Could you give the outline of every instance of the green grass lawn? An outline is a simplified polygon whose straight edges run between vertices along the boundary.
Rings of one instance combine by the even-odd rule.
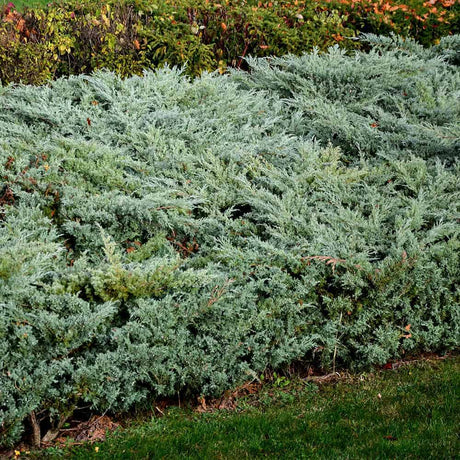
[[[203,414],[175,408],[162,418],[157,418],[110,436],[106,442],[80,447],[70,451],[55,449],[39,454],[40,459],[61,456],[84,459],[93,458],[119,459],[134,458],[255,458],[260,457],[307,458],[454,458],[460,447],[458,440],[459,415],[458,393],[460,380],[458,358],[408,366],[392,371],[385,371],[353,378],[336,384],[325,384],[318,386],[293,380],[284,388],[274,385],[266,385],[261,393],[239,400],[237,410],[233,412],[221,411]]]
[[[17,10],[21,10],[26,7],[30,7],[45,6],[52,1],[50,0],[0,0],[0,5],[5,5],[11,2],[12,3],[14,4]]]

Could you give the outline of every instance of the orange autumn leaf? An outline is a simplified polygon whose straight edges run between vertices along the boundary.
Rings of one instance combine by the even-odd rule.
[[[24,32],[26,26],[25,25],[25,20],[21,18],[18,22],[17,21],[16,27],[19,32]]]
[[[389,441],[396,441],[397,439],[396,437],[389,435],[388,436],[384,436],[384,440],[385,439]]]
[[[5,11],[7,12],[3,18],[3,21],[8,22],[17,22],[17,21],[20,16],[20,14],[15,11],[9,11],[11,10],[7,8]]]
[[[407,327],[406,325],[404,329],[407,331],[409,331],[411,327],[411,324],[408,324]]]

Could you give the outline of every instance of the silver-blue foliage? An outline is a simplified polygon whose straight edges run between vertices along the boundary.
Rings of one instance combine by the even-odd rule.
[[[259,374],[267,367],[279,368],[296,360],[320,360],[324,366],[367,366],[421,350],[442,351],[459,345],[458,285],[459,272],[458,69],[447,62],[456,40],[446,41],[437,53],[412,46],[379,48],[351,57],[334,48],[328,54],[250,61],[252,72],[188,80],[179,70],[167,69],[123,80],[110,73],[62,79],[42,87],[12,86],[0,89],[0,427],[2,443],[12,442],[20,436],[24,420],[31,414],[50,415],[56,424],[79,406],[88,404],[100,410],[128,410],[153,398],[187,392],[213,395]]]

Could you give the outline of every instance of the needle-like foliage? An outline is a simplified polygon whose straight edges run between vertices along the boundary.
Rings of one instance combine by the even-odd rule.
[[[437,49],[381,44],[370,53],[348,57],[335,48],[326,54],[251,62],[251,74],[205,75],[192,81],[176,70],[163,70],[123,80],[111,73],[65,78],[41,87],[0,87],[0,428],[2,444],[17,440],[27,417],[57,429],[75,408],[87,405],[100,410],[128,410],[153,398],[187,392],[213,395],[245,380],[255,378],[267,367],[279,368],[296,360],[314,360],[329,368],[369,366],[416,351],[442,351],[459,345],[458,280],[460,276],[458,228],[459,178],[457,165],[459,70],[449,63],[458,40],[443,41]]]

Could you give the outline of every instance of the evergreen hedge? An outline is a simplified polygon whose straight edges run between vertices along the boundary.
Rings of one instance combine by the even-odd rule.
[[[63,75],[87,73],[104,68],[115,71],[122,76],[141,74],[144,69],[156,68],[165,65],[186,65],[188,75],[197,75],[204,71],[244,66],[244,57],[282,56],[288,53],[299,54],[317,48],[323,51],[338,42],[345,49],[360,48],[360,42],[353,39],[361,32],[385,34],[393,33],[413,38],[425,45],[436,43],[445,35],[460,33],[460,4],[452,0],[389,0],[385,2],[381,0],[282,0],[270,1],[248,0],[227,0],[213,2],[202,0],[107,0],[101,3],[90,0],[68,0],[51,3],[44,9],[27,9],[20,14],[10,6],[0,12],[0,81],[39,84]]]
[[[151,402],[155,397],[191,394],[214,395],[258,375],[268,367],[281,368],[299,360],[320,363],[326,368],[361,368],[420,351],[442,351],[459,346],[458,281],[460,277],[458,140],[460,136],[458,100],[460,81],[456,65],[459,36],[443,39],[438,46],[427,50],[411,42],[367,37],[374,47],[371,53],[348,56],[337,47],[324,54],[249,61],[251,73],[207,74],[193,81],[177,69],[165,69],[126,79],[107,72],[58,80],[44,87],[12,86],[0,88],[0,441],[10,445],[21,436],[25,422],[39,424],[48,441],[76,408],[87,406],[100,411],[125,411]]]

